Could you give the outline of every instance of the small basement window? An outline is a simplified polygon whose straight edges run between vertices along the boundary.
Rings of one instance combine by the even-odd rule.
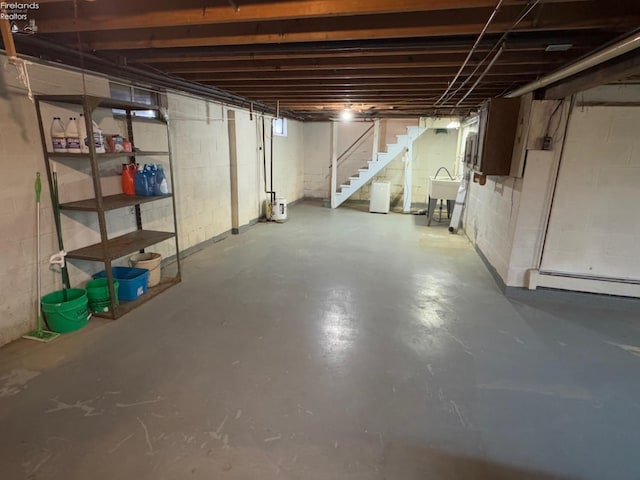
[[[112,99],[157,106],[160,105],[160,101],[159,94],[150,90],[137,87],[110,82],[110,93]],[[133,111],[132,115],[137,117],[157,119],[159,113],[155,110],[144,110],[140,111]],[[113,113],[116,115],[126,116],[126,111],[121,109],[112,109]]]
[[[287,119],[285,118],[274,118],[273,121],[273,134],[276,136],[282,136],[286,137],[287,135]]]

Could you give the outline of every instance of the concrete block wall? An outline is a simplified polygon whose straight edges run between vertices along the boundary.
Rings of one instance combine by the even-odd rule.
[[[426,204],[428,193],[428,178],[436,174],[437,170],[443,166],[447,168],[452,175],[455,175],[456,154],[458,142],[458,129],[453,129],[447,130],[447,133],[436,133],[436,129],[429,129],[414,142],[413,167],[412,203],[417,204]],[[442,171],[438,178],[442,177],[447,178],[446,172]]]
[[[42,172],[41,243],[42,292],[46,293],[61,288],[60,274],[48,270],[48,258],[58,247],[35,109],[13,66],[7,64],[0,72],[7,90],[0,97],[0,155],[4,172],[0,179],[0,264],[4,267],[0,279],[0,345],[10,342],[36,326],[36,241],[34,180],[36,171]],[[180,246],[182,251],[231,230],[228,128],[222,105],[176,92],[168,92],[167,96],[174,166],[173,190],[176,194],[176,203]],[[83,92],[83,82],[88,94],[110,97],[109,79],[99,75],[85,74],[84,80],[78,71],[34,62],[28,67],[33,94],[77,94]],[[276,177],[279,187],[290,202],[302,198],[304,162],[302,124],[290,121],[288,137],[278,138],[274,144],[277,161]],[[240,208],[242,219],[248,221],[259,216],[262,196],[256,189],[261,172],[257,159],[255,121],[249,122],[244,111],[238,115],[246,133],[240,153]],[[93,191],[88,166],[72,160],[60,160],[57,164],[62,202],[93,197]],[[92,213],[73,212],[61,216],[66,251],[99,241],[98,217]],[[164,124],[137,120],[134,125],[135,145],[142,149],[162,150],[166,148],[166,132]],[[170,201],[164,200],[141,206],[145,228],[165,230],[173,230]],[[121,159],[100,161],[104,194],[121,193]],[[135,216],[128,208],[106,213],[111,237],[135,229]],[[71,285],[81,285],[95,272],[104,268],[101,263],[73,261],[70,265]],[[94,116],[105,133],[125,133],[123,121],[107,110],[100,110]],[[46,131],[52,116],[78,116],[80,109],[63,105],[43,106]],[[166,256],[176,254],[169,240],[150,249]],[[148,158],[143,159],[148,163],[166,163],[166,157]],[[0,64],[5,65],[7,60],[0,55]],[[125,264],[125,258],[116,263]]]
[[[522,181],[522,187],[518,209],[518,217],[514,229],[513,240],[507,274],[504,279],[507,286],[524,287],[528,282],[528,271],[538,266],[543,245],[547,213],[547,200],[552,193],[553,185],[555,160],[554,151],[530,150],[527,154],[526,167]]]
[[[513,239],[517,222],[522,189],[523,180],[510,177],[489,177],[484,187],[474,182],[470,184],[463,225],[465,232],[474,245],[478,247],[503,280],[507,280],[513,244]]]
[[[273,139],[273,166],[274,170],[273,181],[273,187],[278,197],[284,197],[289,203],[304,197],[304,171],[305,159],[304,128],[303,123],[294,120],[288,119],[288,133],[286,137],[276,135]]]
[[[167,94],[172,147],[175,161],[174,172],[176,187],[176,208],[179,221],[179,241],[182,249],[188,249],[229,230],[231,223],[229,161],[229,151],[227,127],[222,106],[202,99],[189,97],[175,93]]]
[[[308,198],[329,198],[330,182],[331,144],[331,122],[305,122],[303,126],[303,133],[305,149],[304,162],[304,196]]]
[[[526,165],[522,178],[510,177],[488,177],[485,186],[474,183],[470,183],[463,221],[463,227],[467,236],[482,253],[500,277],[506,286],[515,287],[525,287],[528,281],[528,271],[535,268],[539,265],[555,176],[562,149],[562,140],[569,110],[567,101],[564,109],[560,110],[557,117],[558,127],[551,151],[538,151],[540,125],[546,126],[552,111],[544,101],[534,101],[527,144]]]
[[[263,181],[261,153],[258,149],[258,121],[256,115],[252,121],[248,112],[241,110],[235,110],[236,148],[238,160],[238,204],[239,226],[245,226],[260,216],[261,204],[266,197]]]

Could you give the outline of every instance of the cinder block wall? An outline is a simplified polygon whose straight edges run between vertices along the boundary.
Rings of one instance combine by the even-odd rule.
[[[42,288],[45,293],[61,288],[60,275],[49,270],[48,259],[58,248],[35,110],[13,66],[8,65],[1,71],[6,87],[5,95],[0,95],[0,155],[3,173],[0,177],[0,263],[3,268],[0,278],[0,345],[12,341],[33,328],[36,320],[36,237],[34,181],[36,171],[42,172],[43,180],[41,215],[41,248]],[[184,250],[230,232],[231,222],[228,123],[221,104],[175,92],[167,92],[175,176],[172,180],[176,201],[180,248]],[[240,138],[239,163],[240,216],[242,225],[260,216],[262,196],[257,182],[262,174],[257,149],[255,123],[248,120],[248,114],[239,108],[237,115],[243,123],[245,135]],[[303,145],[302,124],[289,120],[289,135],[275,140],[274,149],[277,160],[275,172],[278,187],[291,203],[303,196]],[[84,92],[82,75],[76,70],[35,63],[28,67],[33,94],[76,94]],[[93,193],[88,165],[80,166],[76,160],[57,161],[62,202],[92,197]],[[61,216],[66,251],[100,241],[96,214],[76,212]],[[162,150],[166,148],[166,131],[163,124],[135,121],[134,132],[136,146],[142,149]],[[164,200],[143,206],[143,220],[146,228],[172,230],[170,201]],[[121,192],[121,159],[101,162],[103,194]],[[110,235],[115,236],[135,229],[135,217],[128,209],[120,209],[107,214]],[[73,261],[70,265],[71,285],[83,285],[90,275],[104,268],[102,263]],[[84,84],[87,94],[110,97],[109,79],[99,75],[85,74]],[[106,133],[125,133],[123,122],[106,110],[100,110],[94,117]],[[46,131],[53,115],[67,117],[80,114],[80,109],[62,105],[43,107]],[[172,241],[168,241],[151,248],[165,256],[175,254]],[[147,163],[166,163],[166,157],[144,158]],[[0,55],[0,61],[4,66],[6,59]]]
[[[305,122],[303,128],[305,152],[304,159],[304,196],[308,198],[328,198],[330,187],[330,170],[329,166],[331,162],[331,130],[332,126],[330,122]]]

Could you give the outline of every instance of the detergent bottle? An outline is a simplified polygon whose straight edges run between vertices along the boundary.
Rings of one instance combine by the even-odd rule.
[[[82,153],[80,142],[80,134],[77,122],[75,117],[70,117],[67,126],[65,130],[66,146],[68,153]]]
[[[50,128],[53,150],[54,152],[61,153],[67,153],[66,143],[66,139],[65,128],[62,122],[60,117],[53,117],[53,121]]]

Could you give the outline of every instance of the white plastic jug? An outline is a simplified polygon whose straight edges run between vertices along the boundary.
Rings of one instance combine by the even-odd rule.
[[[81,153],[89,153],[90,151],[88,140],[86,125],[84,114],[80,114],[78,122],[78,130],[79,134],[80,142]]]
[[[67,153],[65,128],[60,118],[61,117],[53,117],[53,122],[52,122],[50,131],[53,149],[54,152],[63,153]]]
[[[93,129],[94,142],[96,153],[100,154],[102,153],[106,153],[105,142],[103,132],[95,121],[92,121]]]
[[[80,142],[80,134],[76,118],[71,116],[65,130],[66,143],[67,153],[82,153]]]

